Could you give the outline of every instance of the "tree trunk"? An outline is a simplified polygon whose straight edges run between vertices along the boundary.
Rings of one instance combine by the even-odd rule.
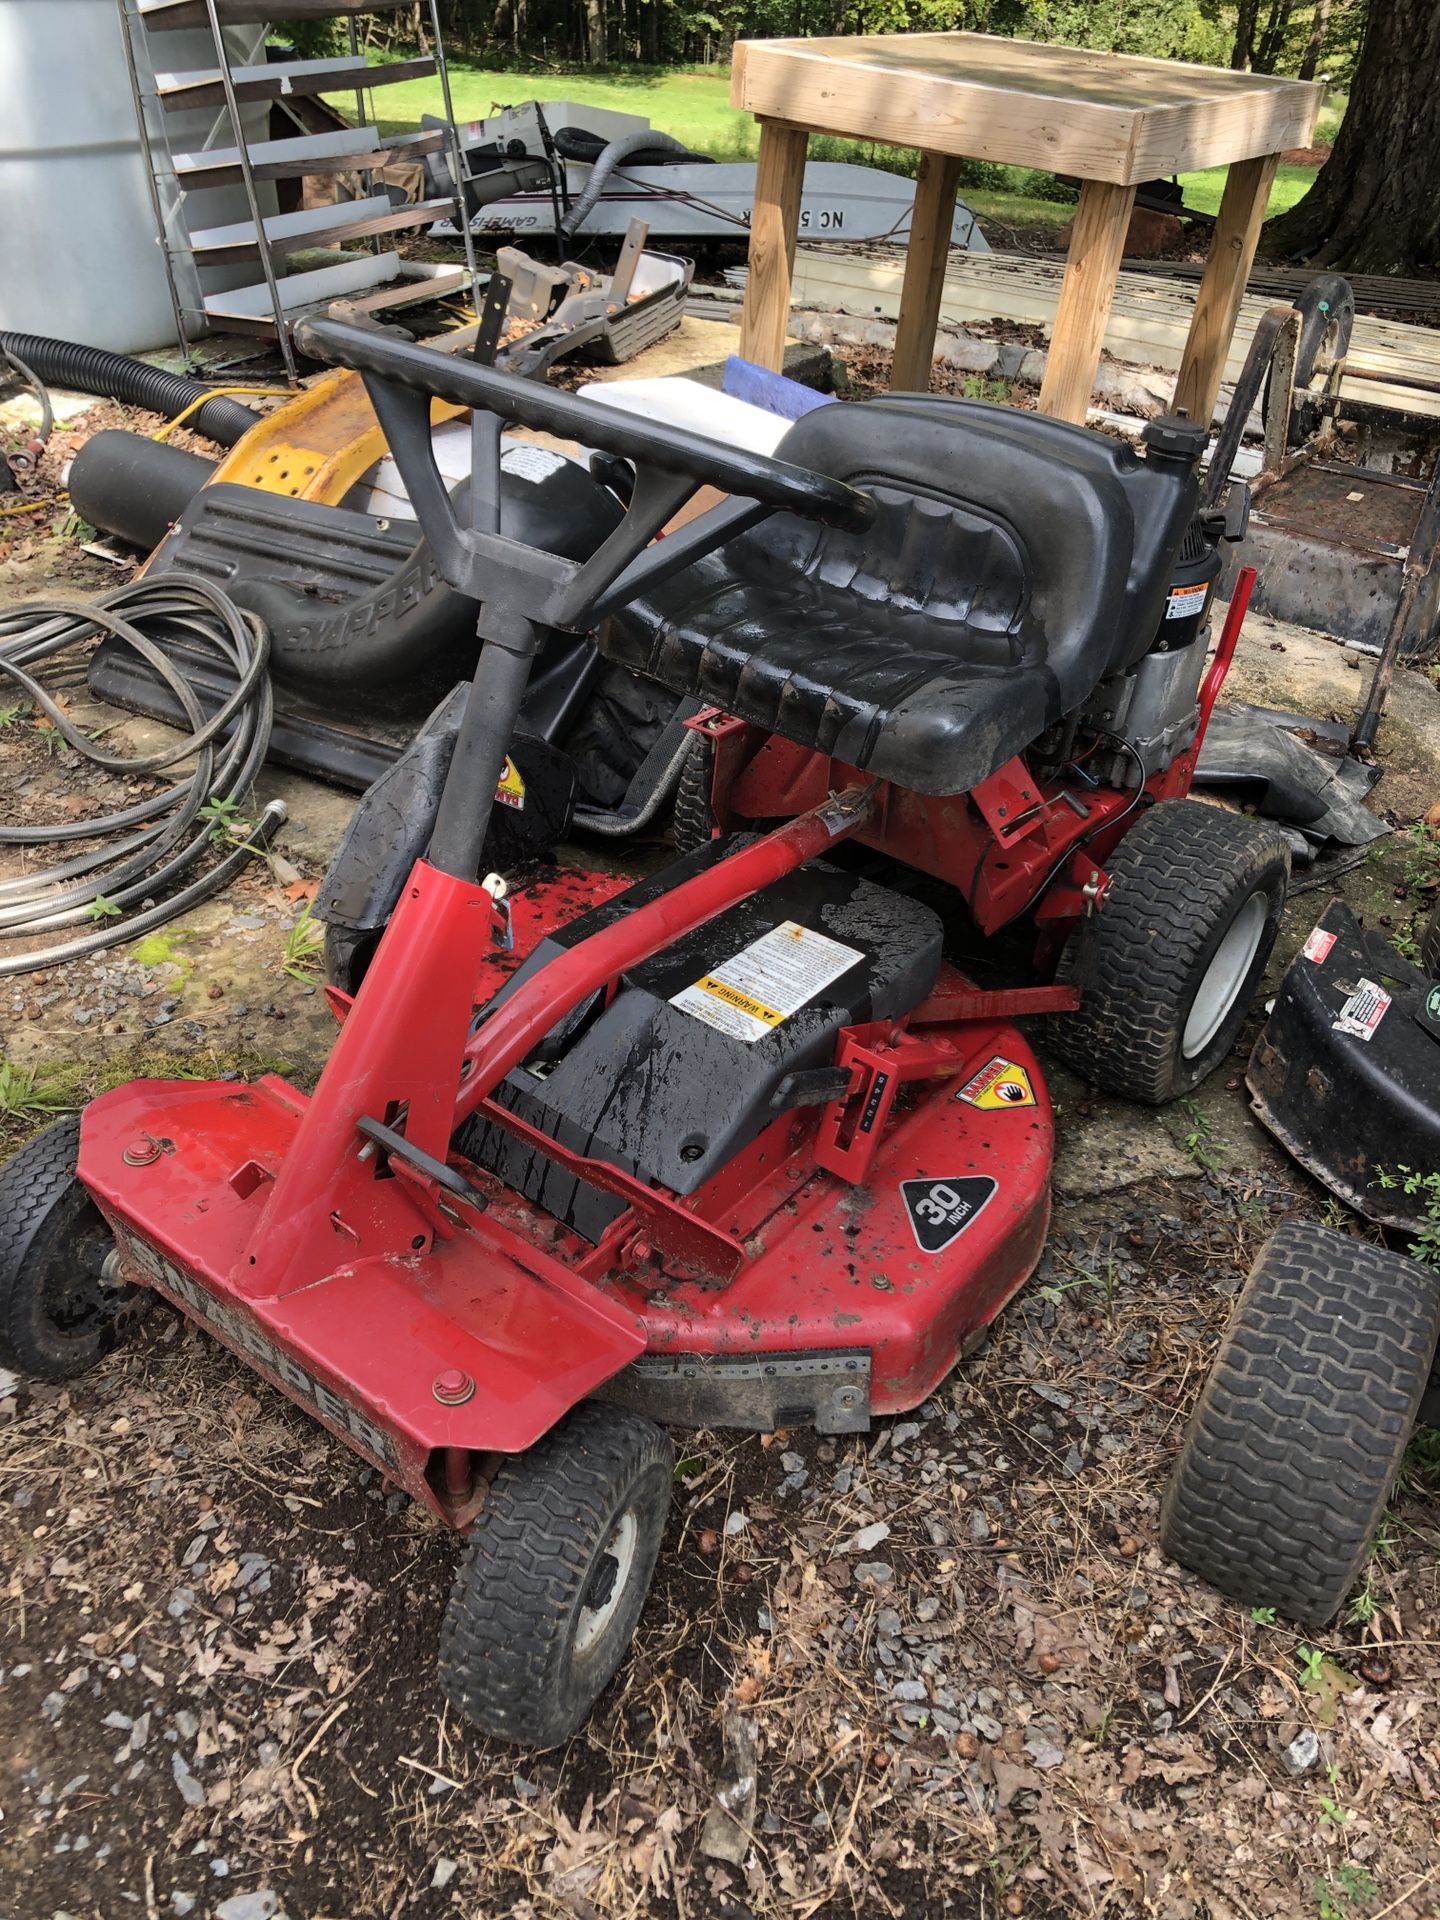
[[[1235,40],[1233,45],[1230,63],[1232,69],[1238,71],[1245,69],[1251,61],[1255,34],[1257,25],[1260,0],[1239,0]]]
[[[1333,151],[1304,200],[1264,231],[1267,252],[1299,257],[1313,265],[1376,273],[1422,274],[1440,268],[1440,84],[1440,8],[1431,0],[1389,0],[1371,6],[1346,112]]]
[[[604,0],[584,0],[584,17],[588,65],[603,67],[608,64],[607,49],[607,27]]]
[[[1267,22],[1252,62],[1254,72],[1269,74],[1274,73],[1283,49],[1293,9],[1294,0],[1271,0]]]
[[[648,64],[657,65],[660,61],[660,21],[661,0],[649,0],[642,8],[642,27],[644,50],[643,58]]]
[[[1313,81],[1318,70],[1323,51],[1328,26],[1332,0],[1315,0],[1309,37],[1298,71],[1298,77],[1304,80]]]

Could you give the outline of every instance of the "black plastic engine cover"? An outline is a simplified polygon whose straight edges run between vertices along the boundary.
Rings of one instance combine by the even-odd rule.
[[[833,1062],[838,1031],[856,1022],[897,1017],[918,1003],[935,985],[942,949],[942,925],[930,907],[817,861],[745,900],[627,973],[608,1008],[597,997],[549,1034],[529,1060],[511,1074],[498,1096],[521,1116],[567,1145],[685,1195],[701,1187],[783,1109],[835,1097]],[[624,1204],[591,1188],[495,1126],[476,1121],[461,1135],[460,1150],[588,1237],[596,1238]],[[741,843],[733,839],[692,854],[575,921],[541,944],[497,997],[494,1006],[557,953],[696,873]],[[750,986],[736,989],[724,976],[739,957]],[[817,984],[797,1005],[808,978]]]

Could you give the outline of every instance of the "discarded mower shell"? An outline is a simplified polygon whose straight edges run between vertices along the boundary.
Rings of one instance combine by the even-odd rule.
[[[1428,1171],[1440,1165],[1440,1020],[1425,1010],[1440,988],[1337,899],[1326,910],[1281,984],[1271,1015],[1253,1050],[1247,1073],[1254,1112],[1294,1158],[1338,1197],[1379,1224],[1402,1229],[1413,1227],[1423,1214],[1424,1194],[1406,1195],[1401,1168]]]

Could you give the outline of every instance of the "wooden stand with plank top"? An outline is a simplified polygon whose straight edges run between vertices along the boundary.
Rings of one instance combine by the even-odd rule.
[[[821,132],[916,148],[921,156],[890,385],[896,390],[927,390],[962,156],[1076,175],[1082,183],[1040,399],[1040,410],[1071,421],[1085,420],[1138,185],[1174,174],[1226,164],[1230,170],[1176,388],[1175,404],[1209,424],[1280,152],[1310,143],[1324,89],[1307,82],[967,33],[936,33],[739,42],[733,51],[732,102],[759,117],[761,134],[741,341],[741,354],[778,372],[783,362],[808,133]]]

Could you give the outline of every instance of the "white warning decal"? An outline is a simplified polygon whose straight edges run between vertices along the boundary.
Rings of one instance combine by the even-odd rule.
[[[512,443],[506,446],[501,458],[502,471],[537,484],[567,464],[565,456],[551,449],[526,443]]]
[[[1336,934],[1317,926],[1307,938],[1301,951],[1304,958],[1316,964],[1323,964],[1336,943]]]
[[[1172,586],[1167,601],[1165,616],[1167,620],[1193,617],[1202,612],[1209,589],[1208,581],[1191,585]]]
[[[1333,1024],[1334,1030],[1369,1042],[1392,1003],[1390,995],[1378,984],[1363,977],[1345,1002]]]
[[[862,959],[862,952],[787,920],[672,998],[671,1004],[723,1033],[749,1044],[762,1039]]]
[[[970,1226],[997,1191],[998,1182],[990,1176],[955,1176],[947,1178],[910,1179],[900,1182],[900,1190],[917,1243],[923,1252],[937,1255]]]

